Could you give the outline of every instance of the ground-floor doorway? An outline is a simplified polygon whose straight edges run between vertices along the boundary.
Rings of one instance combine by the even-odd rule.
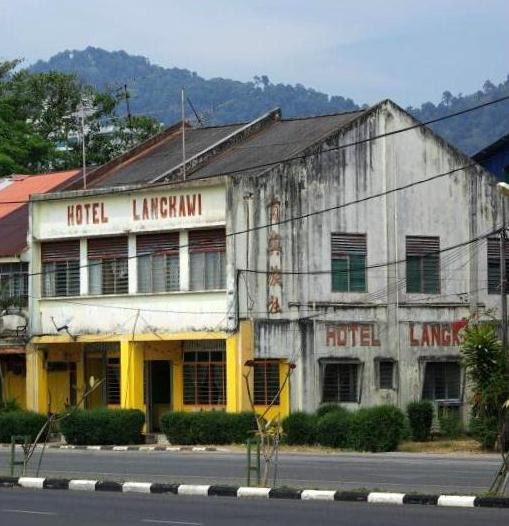
[[[160,432],[160,418],[162,414],[172,409],[172,362],[169,360],[146,360],[144,363],[144,394],[146,409],[146,417],[147,431],[152,432]]]

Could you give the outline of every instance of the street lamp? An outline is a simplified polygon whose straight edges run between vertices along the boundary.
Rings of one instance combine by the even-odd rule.
[[[506,254],[505,250],[506,232],[506,224],[505,201],[506,200],[502,199],[502,228],[500,238],[500,282],[501,300],[502,334],[502,343],[503,351],[505,352],[507,348],[507,306],[506,283],[507,282],[506,275]],[[502,196],[509,197],[509,184],[500,181],[497,185],[497,190]]]

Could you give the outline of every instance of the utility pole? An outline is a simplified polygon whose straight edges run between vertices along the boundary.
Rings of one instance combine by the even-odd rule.
[[[185,133],[185,95],[183,87],[181,93],[181,102],[182,124],[182,145],[183,167],[183,179],[186,180],[186,156]]]
[[[501,270],[500,275],[501,286],[500,284],[501,294],[501,307],[502,345],[504,353],[506,352],[507,348],[507,289],[506,262],[506,223],[505,200],[502,196],[502,228],[500,238],[500,266]]]
[[[83,188],[86,189],[87,187],[86,160],[86,155],[85,132],[85,110],[83,100],[80,107],[81,126],[82,138],[82,162],[83,184]]]

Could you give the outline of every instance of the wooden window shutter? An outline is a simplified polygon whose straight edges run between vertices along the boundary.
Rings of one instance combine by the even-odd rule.
[[[124,258],[128,257],[128,244],[127,237],[101,237],[97,238],[92,238],[88,239],[88,259],[101,259]]]
[[[41,259],[43,263],[74,260],[80,260],[80,240],[66,240],[62,241],[43,242],[41,245]]]
[[[206,252],[225,252],[226,248],[226,238],[225,229],[198,230],[193,230],[189,231],[189,253]]]
[[[137,255],[150,254],[179,254],[179,232],[170,232],[168,233],[162,233],[138,235],[136,238]]]

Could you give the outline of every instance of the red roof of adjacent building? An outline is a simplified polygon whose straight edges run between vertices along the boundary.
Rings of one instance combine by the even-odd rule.
[[[72,170],[36,175],[13,175],[5,185],[0,185],[0,257],[19,255],[26,248],[28,224],[28,201],[31,195],[63,189],[73,182],[80,174],[80,170]]]

